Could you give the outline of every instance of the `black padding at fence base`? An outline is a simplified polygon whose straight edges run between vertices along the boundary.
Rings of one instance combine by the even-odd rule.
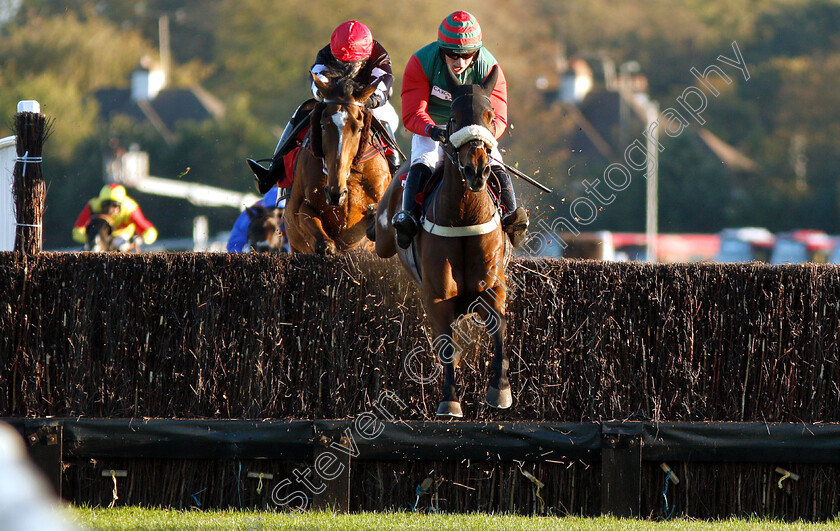
[[[642,443],[642,459],[648,461],[668,461],[763,463],[840,463],[840,424],[698,423],[554,423],[378,421],[370,426],[371,437],[366,437],[352,420],[281,421],[120,419],[30,419],[4,418],[26,436],[42,426],[62,425],[67,456],[85,458],[256,459],[260,458],[296,461],[310,459],[320,433],[347,434],[351,440],[336,452],[351,452],[356,460],[383,461],[415,460],[432,461],[460,460],[503,461],[599,460],[602,433],[640,434]]]

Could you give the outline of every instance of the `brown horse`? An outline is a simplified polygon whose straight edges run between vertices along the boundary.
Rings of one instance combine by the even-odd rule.
[[[451,336],[453,323],[461,316],[478,313],[492,339],[494,352],[491,377],[485,399],[490,406],[505,409],[512,405],[512,396],[507,373],[509,362],[504,350],[506,285],[504,268],[510,255],[509,242],[501,228],[497,208],[486,187],[490,174],[490,153],[495,141],[491,132],[494,116],[489,97],[498,78],[495,67],[481,85],[459,85],[450,76],[450,83],[455,87],[448,126],[449,140],[445,145],[442,184],[426,205],[425,218],[411,248],[405,250],[397,249],[391,215],[399,209],[402,192],[399,180],[394,178],[378,208],[375,241],[377,254],[385,259],[398,252],[402,263],[420,284],[425,305],[434,332],[438,356],[444,367],[443,396],[436,415],[462,417],[455,377],[455,366],[458,356]]]
[[[116,250],[113,245],[113,237],[112,233],[113,229],[107,216],[100,214],[96,214],[91,217],[86,226],[86,239],[85,250],[93,252],[102,252]]]
[[[113,251],[138,253],[140,250],[141,237],[135,235],[127,241],[120,237],[114,237],[110,217],[103,213],[93,214],[86,226],[86,239],[85,250],[92,252],[108,252]]]
[[[247,239],[251,252],[262,252],[279,253],[283,252],[283,245],[285,241],[283,234],[282,227],[283,209],[273,208],[269,208],[261,206],[253,206],[245,209],[250,221],[247,233]]]
[[[371,132],[372,113],[363,104],[375,90],[375,86],[360,87],[351,80],[340,80],[324,83],[314,76],[314,81],[324,99],[313,109],[309,135],[296,161],[294,182],[285,213],[286,232],[292,252],[326,254],[332,254],[354,248],[365,238],[367,225],[372,222],[375,209],[389,183],[391,176],[386,157]]]

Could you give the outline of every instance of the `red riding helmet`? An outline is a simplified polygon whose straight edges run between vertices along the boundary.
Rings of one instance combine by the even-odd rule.
[[[372,53],[373,45],[373,39],[370,29],[364,24],[356,20],[352,20],[343,23],[336,28],[331,36],[330,47],[332,54],[339,60],[343,62],[350,62],[368,59]]]

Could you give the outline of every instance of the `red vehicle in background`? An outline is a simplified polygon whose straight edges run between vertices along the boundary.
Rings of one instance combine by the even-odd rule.
[[[581,233],[576,236],[565,234],[562,239],[565,244],[565,249],[560,245],[552,245],[543,256],[585,259],[593,259],[623,261],[645,261],[647,254],[647,236],[643,233],[629,233],[600,231]],[[667,263],[712,261],[720,249],[720,236],[713,234],[658,234],[657,239],[657,263]]]
[[[713,234],[688,234],[658,234],[657,239],[657,263],[684,263],[689,262],[712,261],[720,249],[720,236]],[[612,237],[616,260],[646,261],[647,253],[647,236],[643,233],[612,233]]]

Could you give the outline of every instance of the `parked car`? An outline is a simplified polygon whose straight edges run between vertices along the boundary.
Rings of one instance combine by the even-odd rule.
[[[615,250],[613,246],[613,234],[608,231],[599,231],[595,232],[582,232],[577,235],[567,232],[561,234],[555,233],[548,233],[538,236],[542,240],[537,244],[531,246],[530,252],[534,253],[534,247],[541,246],[536,257],[551,258],[564,258],[610,260],[615,260]],[[520,250],[519,256],[529,256]]]
[[[817,263],[826,263],[835,246],[834,241],[825,232],[813,230],[798,230],[792,232],[779,235],[776,240],[770,260],[770,264],[786,264],[812,262]]]
[[[758,261],[763,262],[769,262],[777,238],[767,229],[758,227],[728,228],[720,232],[720,248],[715,258],[715,262],[728,263],[737,263]]]

